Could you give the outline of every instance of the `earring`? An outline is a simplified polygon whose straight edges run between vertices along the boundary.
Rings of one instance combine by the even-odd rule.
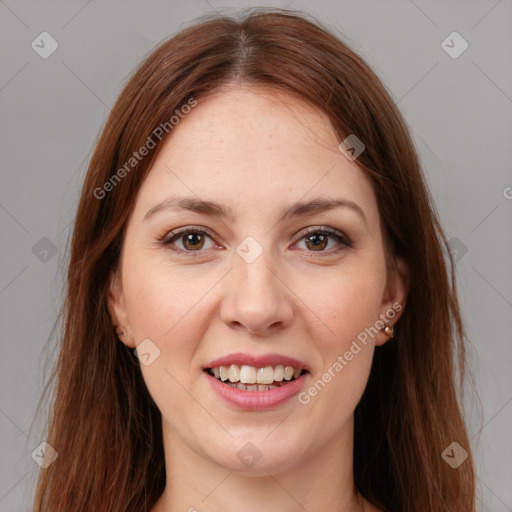
[[[382,328],[383,332],[392,338],[394,337],[394,330],[393,326],[392,326],[387,325]]]

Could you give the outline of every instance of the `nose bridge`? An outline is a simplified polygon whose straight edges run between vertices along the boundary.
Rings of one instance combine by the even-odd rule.
[[[275,263],[272,249],[263,250],[254,240],[246,239],[240,244],[234,257],[234,268],[226,288],[226,294],[222,314],[225,322],[233,325],[244,326],[250,333],[261,333],[277,324],[287,325],[291,320],[293,311],[290,301],[290,296],[279,275],[278,267]]]

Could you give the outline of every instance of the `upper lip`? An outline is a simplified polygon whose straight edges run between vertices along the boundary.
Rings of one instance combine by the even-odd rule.
[[[226,355],[211,361],[202,367],[204,369],[208,369],[223,366],[228,366],[232,364],[239,365],[246,365],[261,368],[269,366],[278,366],[276,365],[290,366],[296,369],[301,369],[309,371],[309,366],[305,363],[289,356],[278,354],[267,354],[257,355],[239,352]]]

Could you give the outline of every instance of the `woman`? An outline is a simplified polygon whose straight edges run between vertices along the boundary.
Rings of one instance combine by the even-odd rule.
[[[430,198],[407,127],[384,86],[360,57],[324,28],[300,14],[282,10],[258,10],[238,21],[227,17],[207,18],[180,32],[149,55],[123,89],[96,146],[83,187],[72,242],[57,381],[47,440],[59,457],[39,475],[35,511],[223,511],[298,510],[430,512],[475,511],[473,463],[454,371],[464,375],[464,328],[461,321],[451,256],[449,270],[443,256],[447,243]],[[459,461],[447,463],[446,450]]]

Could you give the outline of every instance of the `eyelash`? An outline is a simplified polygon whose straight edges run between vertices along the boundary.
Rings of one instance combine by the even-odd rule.
[[[344,250],[344,249],[352,247],[353,243],[346,235],[332,228],[322,226],[321,228],[308,228],[297,241],[298,242],[313,234],[327,235],[337,240],[342,246],[340,247],[326,251],[310,251],[313,255],[321,257],[332,255]],[[199,228],[187,227],[188,228],[178,229],[166,234],[160,241],[165,247],[167,247],[177,254],[187,257],[197,257],[204,251],[200,250],[194,251],[183,250],[172,246],[173,242],[186,234],[197,234],[206,235],[211,238],[214,236],[207,230],[203,228]]]

